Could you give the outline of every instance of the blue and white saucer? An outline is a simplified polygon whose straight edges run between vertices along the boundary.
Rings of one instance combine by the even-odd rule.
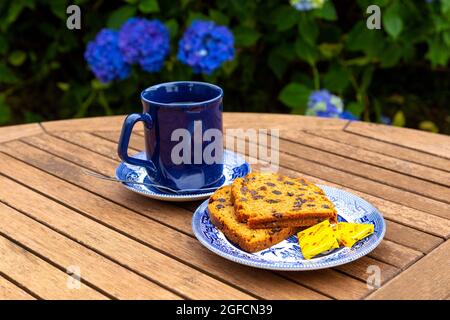
[[[155,187],[147,185],[151,184],[145,168],[121,162],[117,168],[115,174],[117,179],[136,182],[146,184],[138,184],[126,182],[122,183],[126,188],[132,191],[157,200],[170,201],[176,202],[202,200],[207,198],[215,192],[210,187],[207,192],[202,192],[200,189],[198,192],[177,194],[166,192]],[[223,183],[217,186],[217,189],[222,186],[230,184],[237,178],[247,175],[251,170],[250,165],[239,155],[226,149],[224,152],[224,158]],[[133,155],[133,157],[141,159],[146,159],[146,155],[144,151]]]
[[[384,237],[386,226],[381,213],[371,204],[355,195],[340,189],[324,186],[320,186],[336,207],[339,221],[359,223],[374,223],[374,233],[357,243],[351,248],[345,247],[334,249],[308,260],[304,259],[299,246],[296,234],[267,249],[254,253],[247,253],[227,240],[224,234],[215,227],[210,220],[207,208],[208,201],[203,202],[194,213],[192,223],[193,231],[198,240],[207,248],[220,256],[238,263],[254,267],[266,269],[288,271],[300,271],[313,270],[333,267],[354,261],[375,249]]]

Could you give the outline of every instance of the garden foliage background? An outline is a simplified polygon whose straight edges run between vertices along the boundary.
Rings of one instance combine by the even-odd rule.
[[[376,122],[390,122],[394,125],[411,127],[450,134],[450,67],[450,0],[327,0],[322,8],[303,12],[297,10],[286,0],[228,0],[204,1],[190,0],[170,1],[156,0],[96,1],[34,0],[0,1],[0,125],[77,117],[131,113],[140,111],[139,93],[141,89],[160,82],[191,79],[216,83],[225,89],[225,111],[275,112],[304,114],[311,91],[324,88],[343,98],[346,109],[362,120]],[[134,66],[129,79],[104,84],[95,79],[83,57],[87,44],[104,27],[117,29],[128,19],[135,16],[161,20],[170,30],[171,50],[161,71],[150,74]],[[210,75],[194,74],[190,67],[177,60],[177,49],[179,40],[191,22],[198,19],[210,20],[230,28],[235,38],[235,57]],[[382,8],[382,30],[369,30],[366,26],[366,8],[373,3]],[[81,9],[81,30],[66,29],[66,7],[71,4],[78,4]]]

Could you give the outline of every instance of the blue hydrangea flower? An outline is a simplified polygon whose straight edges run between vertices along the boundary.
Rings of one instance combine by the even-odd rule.
[[[124,57],[125,61],[131,64],[138,63],[144,71],[153,72],[160,71],[163,65],[170,48],[170,39],[169,32],[166,26],[158,20],[149,20],[141,18],[129,18],[122,26],[119,32],[119,47]]]
[[[389,125],[393,122],[392,121],[388,116],[382,115],[381,115],[380,119],[381,123],[388,125]]]
[[[300,11],[307,11],[315,9],[322,8],[326,0],[290,0],[291,5],[296,9]]]
[[[118,42],[118,32],[108,29],[102,29],[97,35],[95,39],[88,43],[84,56],[88,64],[90,69],[101,82],[106,83],[118,79],[125,79],[130,73],[131,67],[124,59],[119,49]]]
[[[348,111],[346,111],[342,112],[339,116],[339,118],[343,119],[352,120],[358,120],[358,116],[357,118],[355,115]]]
[[[338,117],[342,113],[344,108],[343,101],[339,97],[332,94],[327,90],[326,89],[315,91],[310,95],[307,108],[306,115],[310,115],[324,117]]]
[[[234,38],[232,33],[227,27],[217,25],[211,21],[197,21],[193,22],[189,28],[185,32],[179,43],[177,58],[183,63],[192,67],[195,73],[203,73],[210,74],[225,62],[233,59],[235,50],[234,47]]]

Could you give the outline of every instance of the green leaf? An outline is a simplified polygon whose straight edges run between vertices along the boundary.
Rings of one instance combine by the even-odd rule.
[[[373,71],[374,73],[374,67],[371,65],[364,69],[362,76],[360,88],[363,92],[366,92],[368,89],[372,81]]]
[[[289,43],[286,43],[275,47],[270,51],[267,62],[270,68],[274,73],[278,79],[282,78],[287,68],[289,62],[297,58],[295,51],[293,49],[293,45]]]
[[[450,46],[450,29],[448,32],[447,30],[444,34],[443,32],[443,39],[445,43],[449,48]]]
[[[315,20],[311,19],[308,15],[302,14],[298,23],[298,31],[305,41],[312,45],[314,45],[319,34],[319,29],[317,24]]]
[[[291,82],[300,83],[305,86],[311,89],[314,88],[314,79],[309,75],[302,72],[297,71],[292,75],[292,79]]]
[[[141,0],[138,6],[139,11],[143,13],[152,13],[159,12],[160,10],[157,0]]]
[[[41,115],[31,111],[25,111],[25,115],[24,113],[25,118],[25,122],[29,123],[40,122],[44,120],[44,119]]]
[[[336,62],[329,67],[328,72],[324,75],[323,82],[325,87],[329,90],[333,92],[341,93],[347,88],[350,83],[350,75],[349,71]]]
[[[450,50],[445,44],[443,40],[438,36],[438,35],[428,41],[428,51],[426,55],[426,56],[431,62],[433,66],[442,65],[442,66],[446,66],[450,58]]]
[[[311,93],[311,90],[305,86],[299,83],[291,82],[283,88],[278,97],[280,101],[295,111],[299,113],[304,113],[309,97]]]
[[[319,50],[322,55],[327,59],[330,59],[335,57],[339,55],[343,48],[343,45],[340,43],[323,43],[319,45]]]
[[[393,118],[392,125],[395,126],[400,127],[404,127],[406,123],[405,116],[403,112],[403,111],[400,110],[396,112]]]
[[[16,21],[16,20],[24,9],[26,8],[33,9],[35,8],[35,4],[33,0],[17,0],[13,1],[9,1],[9,9],[6,18],[2,27],[2,29],[6,27]]]
[[[431,132],[436,133],[440,132],[439,131],[439,129],[435,123],[431,121],[421,121],[419,124],[419,128],[422,130]]]
[[[57,86],[60,90],[64,91],[68,91],[70,87],[70,84],[65,82],[57,82]]]
[[[114,11],[110,14],[106,23],[107,27],[117,29],[128,19],[132,17],[136,14],[136,7],[129,5],[125,5]]]
[[[362,56],[364,57],[359,57],[344,61],[347,66],[365,66],[371,63],[372,61],[373,60],[366,56]]]
[[[190,0],[183,0],[179,1],[181,2],[181,7],[184,8],[192,1]]]
[[[229,23],[229,19],[226,15],[219,11],[218,10],[210,9],[209,11],[209,15],[213,21],[220,25],[228,25]]]
[[[298,57],[303,60],[307,62],[311,65],[315,64],[317,60],[318,56],[318,52],[315,46],[312,45],[307,42],[302,38],[298,37],[296,42],[295,43],[295,51]]]
[[[176,37],[178,33],[179,27],[178,23],[176,19],[170,19],[165,22],[165,24],[169,31],[171,37],[174,38]]]
[[[314,10],[314,12],[315,16],[321,18],[325,20],[333,21],[337,20],[337,14],[334,6],[332,2],[333,1],[326,1],[321,9]]]
[[[188,16],[186,23],[186,25],[190,25],[194,20],[209,20],[209,17],[199,12],[197,12],[189,11]]]
[[[394,44],[390,46],[385,50],[385,54],[381,55],[380,57],[381,67],[385,68],[389,68],[395,66],[400,60],[403,54],[402,49],[400,46]]]
[[[268,64],[270,68],[274,73],[277,76],[278,80],[282,78],[287,68],[287,64],[286,59],[284,59],[280,53],[275,49],[270,52],[268,58]]]
[[[25,62],[26,58],[26,54],[24,51],[18,50],[12,51],[8,58],[8,62],[12,65],[15,66],[19,66],[23,64]]]
[[[369,30],[364,23],[358,22],[349,33],[346,42],[346,46],[349,51],[363,51],[368,56],[372,58],[382,55],[386,42],[380,31],[376,30]]]
[[[11,117],[11,111],[9,105],[8,106],[5,100],[7,100],[6,99],[5,95],[1,94],[0,95],[0,124],[4,124],[10,121]]]
[[[238,66],[238,59],[234,58],[236,59],[231,60],[224,63],[221,69],[222,69],[227,76],[230,76],[233,72]]]
[[[383,25],[386,31],[393,39],[397,39],[398,35],[399,36],[403,29],[403,22],[400,14],[401,10],[400,5],[396,2],[387,8],[383,15]]]
[[[434,30],[432,31],[437,32],[441,32],[448,29],[450,26],[450,21],[446,17],[435,15],[434,16],[433,14],[432,19]]]
[[[291,61],[297,58],[297,56],[295,52],[295,44],[291,43],[283,43],[275,48],[280,55],[282,57],[288,61]]]
[[[382,114],[382,105],[378,98],[373,98],[371,104],[372,109],[375,114],[375,121],[378,123],[383,123]]]
[[[7,38],[2,34],[0,34],[0,54],[5,54],[7,51],[9,46]]]
[[[276,26],[278,31],[285,31],[293,27],[297,22],[298,21],[299,13],[296,9],[291,6],[285,5],[281,6],[279,6],[275,11],[273,15],[272,21],[275,21]]]
[[[253,45],[257,42],[260,37],[260,33],[255,30],[254,29],[241,26],[239,26],[233,30],[233,33],[235,37],[235,42],[236,46],[241,47],[248,47]]]
[[[364,106],[362,103],[354,102],[355,101],[347,103],[346,107],[346,111],[348,111],[350,112],[357,117],[360,118],[364,110]]]
[[[0,83],[11,84],[17,83],[19,80],[19,79],[10,68],[8,68],[5,64],[0,62]]]
[[[66,7],[67,9],[68,3],[67,5],[67,0],[47,0],[47,4],[49,4],[51,10],[54,15],[60,19],[65,21],[67,18]]]
[[[91,80],[91,86],[93,90],[101,90],[109,88],[111,84],[109,83],[103,83],[96,79],[92,79],[94,80]]]
[[[389,5],[390,0],[358,0],[358,3],[360,7],[364,9],[368,7],[368,6],[374,4],[372,5],[377,5],[381,7],[385,7],[388,3]],[[397,1],[399,0],[395,0],[393,1]]]
[[[450,0],[440,0],[441,2],[441,12],[445,14],[449,12],[450,12]]]

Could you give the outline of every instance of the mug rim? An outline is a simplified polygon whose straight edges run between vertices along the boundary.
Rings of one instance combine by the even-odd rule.
[[[216,85],[211,83],[198,81],[175,81],[171,82],[166,82],[157,84],[149,87],[145,89],[141,92],[141,100],[148,103],[160,106],[169,107],[184,107],[199,106],[211,103],[223,98],[223,89]],[[172,85],[177,85],[180,84],[191,84],[200,85],[215,89],[219,92],[217,96],[211,99],[203,101],[198,102],[180,103],[165,103],[152,100],[145,97],[144,98],[144,94],[151,89],[155,89],[161,86]]]

